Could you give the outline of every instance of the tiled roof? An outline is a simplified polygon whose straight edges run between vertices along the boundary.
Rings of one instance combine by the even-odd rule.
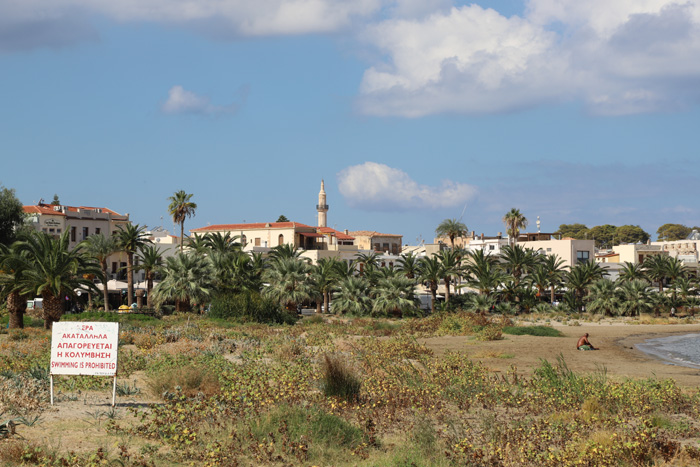
[[[23,206],[24,213],[36,213],[44,215],[48,215],[65,216],[66,214],[59,209],[58,211],[54,210],[55,205],[47,204],[41,204],[37,205]],[[73,213],[78,213],[78,210],[85,211],[94,211],[99,210],[103,213],[108,213],[117,216],[122,216],[122,215],[108,208],[81,206],[73,206],[59,205],[59,208],[65,208],[66,211]]]
[[[271,222],[267,223],[256,223],[234,224],[218,224],[189,230],[192,232],[225,231],[230,230],[250,230],[272,228],[272,229],[293,228],[313,229],[314,227],[296,222]]]
[[[316,229],[323,233],[331,233],[339,240],[354,240],[354,237],[352,236],[331,228],[327,227],[320,227]]]
[[[359,231],[352,231],[348,233],[356,237],[358,236],[379,237],[402,237],[402,235],[387,234],[381,233],[374,231],[363,230]]]
[[[37,214],[48,215],[65,216],[65,214],[60,211],[54,211],[53,206],[47,205],[39,205],[33,206],[23,206],[24,213]]]

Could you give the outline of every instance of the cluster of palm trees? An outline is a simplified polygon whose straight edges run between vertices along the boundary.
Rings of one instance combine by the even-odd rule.
[[[128,285],[129,289],[128,300],[130,305],[133,299],[133,283],[134,257],[139,252],[146,252],[148,241],[144,233],[145,227],[129,224],[120,227],[113,237],[108,238],[101,234],[92,235],[70,250],[69,230],[58,236],[32,230],[23,232],[18,240],[8,246],[0,244],[0,297],[5,299],[10,318],[10,328],[23,328],[23,316],[26,310],[27,300],[39,296],[43,299],[43,313],[46,329],[51,328],[53,322],[58,321],[64,312],[66,301],[75,299],[84,292],[88,294],[91,302],[93,293],[100,293],[94,282],[98,277],[104,285],[103,298],[105,310],[109,310],[108,289],[107,258],[115,252],[124,251],[127,256]],[[142,267],[148,264],[145,260]]]

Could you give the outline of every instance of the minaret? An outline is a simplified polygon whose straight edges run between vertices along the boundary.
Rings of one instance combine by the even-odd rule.
[[[318,213],[318,227],[327,227],[327,212],[329,208],[326,202],[326,195],[324,183],[322,179],[318,200],[318,205],[316,206]]]

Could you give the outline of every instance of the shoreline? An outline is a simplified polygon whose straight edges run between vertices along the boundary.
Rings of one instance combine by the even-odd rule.
[[[583,323],[575,327],[553,322],[552,327],[563,333],[564,337],[548,337],[504,335],[501,341],[478,341],[472,337],[452,336],[418,339],[438,355],[451,351],[466,352],[472,359],[480,361],[491,371],[504,374],[514,365],[519,373],[531,374],[545,359],[555,365],[560,355],[568,368],[578,373],[594,373],[603,371],[611,379],[639,378],[674,379],[679,386],[700,387],[700,369],[674,363],[643,351],[635,346],[651,339],[680,335],[700,333],[700,324],[629,324],[622,322],[606,323]],[[590,335],[590,341],[601,350],[593,351],[578,351],[575,346],[577,339],[587,331]]]

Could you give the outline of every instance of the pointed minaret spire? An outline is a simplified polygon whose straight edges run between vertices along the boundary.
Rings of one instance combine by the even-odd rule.
[[[327,227],[327,212],[329,207],[326,203],[326,196],[324,180],[322,180],[318,200],[318,205],[316,206],[318,214],[318,227]]]

